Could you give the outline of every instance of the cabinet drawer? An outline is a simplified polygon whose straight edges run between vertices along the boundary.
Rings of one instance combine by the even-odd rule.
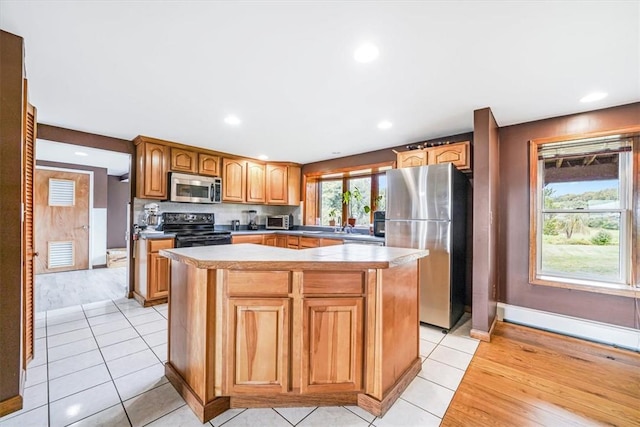
[[[174,247],[173,239],[160,239],[156,240],[148,240],[148,252],[157,252],[162,249],[170,249]]]
[[[264,239],[264,235],[262,234],[258,234],[260,235],[238,235],[232,236],[232,244],[248,243],[259,244],[263,244]]]
[[[358,271],[305,271],[303,275],[303,294],[307,295],[320,294],[364,294],[364,272]]]
[[[300,249],[305,248],[312,248],[319,247],[320,245],[320,239],[316,238],[308,237],[300,237],[300,241],[299,245]]]
[[[291,279],[289,271],[253,271],[231,270],[228,273],[227,283],[228,287],[228,296],[237,296],[278,295],[278,296],[289,295],[291,288]]]

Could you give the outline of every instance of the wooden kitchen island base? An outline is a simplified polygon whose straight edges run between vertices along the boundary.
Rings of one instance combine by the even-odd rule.
[[[251,244],[162,250],[161,255],[172,259],[172,277],[169,295],[169,345],[165,374],[203,423],[230,408],[357,405],[377,416],[385,413],[420,370],[418,303],[418,259],[429,253],[421,250],[353,245],[323,247],[299,251]]]

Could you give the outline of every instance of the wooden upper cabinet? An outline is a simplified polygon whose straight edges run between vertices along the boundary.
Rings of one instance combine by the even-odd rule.
[[[202,175],[211,176],[220,176],[220,157],[215,155],[200,153],[198,155],[198,173]]]
[[[412,151],[401,152],[397,154],[397,167],[400,168],[420,166],[427,164],[427,153],[423,150],[410,150]]]
[[[300,201],[301,168],[295,165],[279,164],[270,163],[266,165],[266,204],[297,206]]]
[[[464,142],[454,143],[435,147],[431,147],[419,150],[414,150],[397,153],[397,167],[399,168],[446,163],[450,162],[460,170],[471,170],[470,141]]]
[[[288,392],[289,364],[288,348],[289,326],[289,310],[290,302],[288,298],[267,298],[257,299],[229,298],[228,303],[228,314],[227,323],[229,327],[227,338],[227,348],[230,354],[226,364],[227,380],[227,391],[229,395],[241,394],[284,393]]]
[[[266,199],[266,203],[271,204],[280,204],[284,205],[288,204],[288,168],[286,165],[270,164],[266,164],[266,188],[267,192]]]
[[[176,143],[138,135],[134,140],[138,164],[136,171],[136,197],[140,198],[164,200],[168,199],[168,173],[172,171],[209,176],[222,176],[222,201],[236,203],[270,204],[281,205],[298,205],[300,198],[301,169],[299,165],[288,163],[267,164],[240,158],[222,158],[214,152],[199,151],[196,147],[191,147]]]
[[[171,171],[179,172],[194,173],[194,174],[198,172],[197,153],[183,149],[171,147]]]
[[[223,158],[222,163],[222,183],[223,191],[222,200],[228,202],[245,202],[246,186],[246,161],[241,159],[233,159]]]
[[[167,198],[167,179],[169,167],[169,147],[158,143],[147,141],[142,137],[138,137],[135,141],[137,145],[137,154],[138,166],[137,170],[136,197],[142,198],[163,200]]]
[[[431,148],[428,152],[429,159],[428,160],[428,164],[438,164],[451,162],[456,167],[461,170],[469,169],[470,167],[469,157],[470,145],[467,141],[462,143],[450,144]]]
[[[251,203],[265,203],[266,201],[265,165],[247,161],[246,198],[246,202]]]

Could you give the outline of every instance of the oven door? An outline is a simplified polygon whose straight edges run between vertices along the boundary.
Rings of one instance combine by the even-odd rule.
[[[175,247],[178,248],[190,247],[205,246],[218,245],[231,244],[231,235],[214,235],[210,236],[176,236],[175,241]]]

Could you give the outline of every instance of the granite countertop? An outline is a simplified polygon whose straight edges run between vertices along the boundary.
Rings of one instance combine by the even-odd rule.
[[[192,265],[198,268],[225,269],[332,269],[389,268],[419,259],[428,255],[428,250],[362,245],[337,245],[300,250],[296,250],[253,244],[237,244],[160,250],[160,254],[170,259]]]

